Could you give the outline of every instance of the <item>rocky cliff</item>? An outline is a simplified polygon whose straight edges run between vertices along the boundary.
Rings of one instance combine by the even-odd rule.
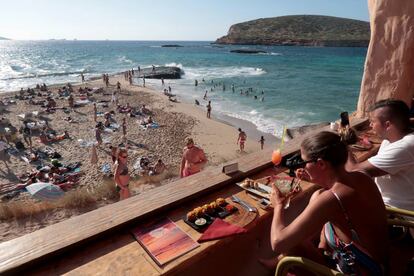
[[[231,26],[227,35],[215,40],[219,44],[281,45],[328,46],[337,46],[364,47],[368,46],[370,35],[370,27],[368,22],[350,19],[326,16],[310,15],[293,15],[291,16],[286,16],[270,18],[265,18],[236,24]]]
[[[387,0],[368,0],[368,6],[370,15],[371,33],[371,40],[368,49],[363,76],[357,110],[357,117],[363,117],[367,116],[370,108],[376,101],[388,98],[394,98],[404,100],[409,106],[411,103],[411,99],[414,95],[414,0],[401,0],[397,1]]]

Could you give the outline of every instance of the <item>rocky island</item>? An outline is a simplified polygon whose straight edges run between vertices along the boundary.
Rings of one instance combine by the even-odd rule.
[[[265,18],[239,23],[231,26],[227,35],[217,39],[215,43],[220,44],[259,45],[307,46],[346,47],[367,47],[370,39],[370,27],[368,22],[357,20],[327,16],[313,15],[293,15],[270,18]]]
[[[150,68],[142,68],[138,74],[138,77],[144,77],[150,79],[180,79],[183,72],[179,67],[169,66],[156,66],[158,67]]]

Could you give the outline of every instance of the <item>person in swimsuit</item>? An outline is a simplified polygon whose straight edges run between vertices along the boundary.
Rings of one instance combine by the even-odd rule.
[[[239,133],[237,143],[238,145],[239,143],[240,148],[240,152],[244,152],[244,148],[247,137],[246,133],[240,128],[238,129]]]
[[[127,157],[128,157],[126,149],[120,149],[118,152],[118,156],[116,161],[115,164],[114,181],[115,181],[116,188],[120,195],[120,200],[126,199],[126,198],[130,197],[129,184],[129,177],[130,179],[127,163]]]
[[[211,105],[211,101],[209,101],[207,105],[207,118],[210,118],[211,116],[211,112],[212,106]]]
[[[184,148],[182,160],[180,170],[180,174],[181,178],[189,176],[199,172],[206,163],[207,159],[203,150],[200,148],[194,145],[194,142],[192,138],[186,138],[186,147]]]
[[[385,207],[381,195],[372,179],[364,173],[358,172],[349,172],[345,170],[345,165],[348,155],[347,147],[336,133],[324,131],[307,138],[302,142],[301,147],[302,168],[296,171],[297,176],[301,179],[313,182],[322,188],[314,193],[305,209],[291,222],[286,220],[286,211],[284,207],[287,200],[273,183],[271,201],[274,207],[273,219],[271,229],[271,248],[280,256],[287,255],[297,255],[309,258],[319,263],[329,264],[322,253],[324,251],[331,256],[335,268],[348,275],[383,275],[383,269],[387,256],[388,239]],[[310,241],[318,236],[322,228],[322,233],[318,247]],[[375,230],[371,227],[375,225]]]

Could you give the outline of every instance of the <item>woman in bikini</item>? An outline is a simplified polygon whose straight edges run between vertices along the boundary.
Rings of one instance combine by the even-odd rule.
[[[120,149],[118,153],[118,157],[115,163],[114,182],[115,181],[116,188],[120,195],[120,200],[126,199],[126,198],[130,197],[129,184],[129,173],[127,163],[127,157],[128,157],[126,149]]]
[[[312,259],[320,263],[330,264],[344,273],[352,275],[383,275],[383,266],[385,262],[388,242],[385,207],[380,194],[375,184],[371,178],[360,172],[347,172],[344,167],[347,159],[347,146],[340,141],[340,137],[335,133],[324,131],[305,139],[301,145],[302,169],[298,169],[297,176],[302,179],[311,181],[322,188],[314,193],[304,211],[290,223],[286,221],[286,216],[284,207],[286,199],[273,184],[271,199],[274,209],[274,213],[271,230],[271,244],[273,251],[281,255],[298,255]],[[318,235],[322,228],[319,246],[314,245],[309,241]],[[327,254],[331,257],[328,263]]]

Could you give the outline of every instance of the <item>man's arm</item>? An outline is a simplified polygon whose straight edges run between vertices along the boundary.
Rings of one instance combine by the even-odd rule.
[[[207,162],[208,161],[203,150],[201,148],[200,151],[199,155],[200,161],[197,163],[201,165],[201,167],[205,167],[204,166]]]
[[[185,164],[185,162],[184,153],[183,155],[180,168],[180,175],[181,179],[183,176],[183,172]]]
[[[373,165],[367,160],[358,163],[356,160],[354,155],[349,151],[348,154],[348,159],[345,167],[347,171],[361,171],[367,174],[372,177],[377,177],[385,175],[389,174],[388,173],[378,168]]]

